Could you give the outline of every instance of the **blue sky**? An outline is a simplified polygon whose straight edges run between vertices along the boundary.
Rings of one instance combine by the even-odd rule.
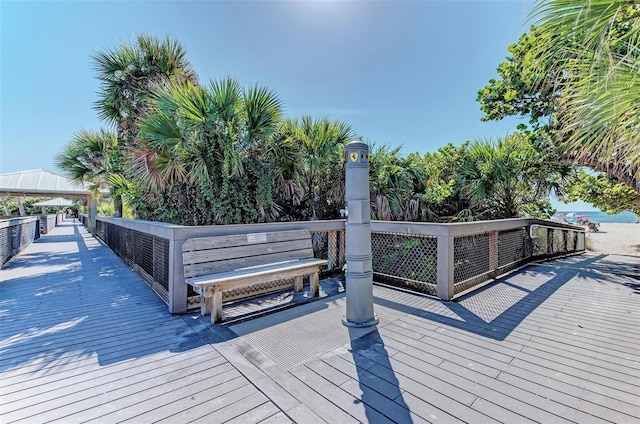
[[[186,48],[190,62],[202,81],[232,76],[246,85],[260,83],[278,92],[289,116],[309,115],[346,121],[368,142],[403,145],[403,153],[435,151],[449,141],[457,145],[467,140],[507,135],[520,122],[517,118],[497,123],[480,121],[482,114],[476,99],[477,91],[497,76],[496,67],[508,55],[507,49],[527,28],[525,17],[531,1],[477,1],[346,2],[334,1],[261,2],[121,1],[63,2],[1,1],[0,6],[1,73],[0,78],[0,173],[42,168],[56,172],[52,159],[80,129],[97,129],[103,126],[92,107],[99,87],[91,63],[91,53],[132,41],[135,33],[174,37]]]

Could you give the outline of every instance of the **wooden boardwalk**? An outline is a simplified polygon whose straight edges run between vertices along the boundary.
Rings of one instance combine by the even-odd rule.
[[[90,422],[173,423],[273,422],[326,423],[372,422],[513,423],[640,423],[640,257],[584,255],[525,267],[452,304],[377,285],[374,290],[380,325],[369,330],[344,328],[339,321],[346,308],[341,294],[251,320],[214,326],[195,313],[172,317],[165,305],[140,278],[80,226],[67,221],[3,266],[0,276],[0,423]]]

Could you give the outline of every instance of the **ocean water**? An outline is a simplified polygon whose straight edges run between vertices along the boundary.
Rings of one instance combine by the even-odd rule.
[[[633,223],[638,221],[640,218],[633,213],[627,211],[616,214],[607,214],[603,212],[595,211],[588,212],[574,211],[564,211],[559,213],[567,214],[572,212],[577,215],[584,216],[588,216],[589,221],[603,223]],[[552,217],[553,220],[562,222],[564,217],[571,221],[572,217],[560,216],[557,214]]]

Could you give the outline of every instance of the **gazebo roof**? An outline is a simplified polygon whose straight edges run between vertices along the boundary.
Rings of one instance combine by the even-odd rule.
[[[50,200],[34,203],[33,206],[43,206],[48,207],[46,206],[57,207],[71,206],[73,205],[73,201],[69,199],[59,197]]]
[[[85,197],[89,192],[89,182],[77,183],[63,176],[40,169],[28,171],[0,174],[0,195],[11,196],[50,197],[54,196],[77,197]]]

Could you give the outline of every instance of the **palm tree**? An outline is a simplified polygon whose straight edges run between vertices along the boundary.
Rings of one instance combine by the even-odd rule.
[[[133,149],[132,175],[149,193],[151,198],[158,200],[158,194],[165,196],[168,203],[175,196],[190,196],[185,206],[194,208],[192,215],[201,223],[234,223],[276,220],[279,215],[278,205],[273,199],[273,168],[277,164],[264,159],[278,160],[268,150],[269,143],[280,127],[281,103],[275,93],[257,84],[245,90],[233,77],[211,82],[207,88],[190,83],[172,84],[158,92],[148,116],[140,122],[140,147]]]
[[[534,4],[531,14],[541,32],[551,41],[540,46],[538,65],[546,72],[560,72],[567,77],[558,89],[562,91],[562,100],[557,116],[558,138],[564,141],[563,149],[566,158],[616,177],[640,193],[640,72],[640,4],[632,0],[539,0]]]
[[[332,121],[327,118],[315,119],[309,116],[304,116],[298,119],[290,120],[288,124],[293,139],[299,144],[301,151],[301,160],[298,173],[304,194],[304,202],[307,207],[307,215],[303,218],[320,219],[338,216],[339,210],[342,206],[344,201],[344,164],[345,146],[355,135],[351,127],[346,123],[339,121]]]
[[[96,194],[101,190],[108,187],[114,195],[126,184],[116,170],[119,153],[119,147],[115,132],[103,129],[96,131],[83,130],[77,133],[71,141],[55,156],[54,160],[57,167],[62,170],[67,177],[76,182],[89,182],[93,185],[89,189]],[[114,205],[116,211],[122,210],[122,205]],[[121,196],[114,196],[114,201],[121,200]],[[122,216],[116,214],[116,217]]]
[[[298,140],[297,135],[299,130],[295,121],[289,118],[285,118],[272,138],[259,146],[259,157],[270,165],[274,186],[275,202],[282,207],[283,214],[282,219],[292,220],[298,218],[300,214],[299,208],[305,197],[305,191],[300,177],[302,158],[302,148]]]
[[[400,156],[401,145],[393,149],[389,144],[378,145],[372,144],[370,152],[370,194],[372,206],[372,218],[382,220],[418,220],[420,203],[419,196],[421,182],[426,179],[423,169],[417,161],[416,155],[405,158]]]
[[[128,149],[139,147],[138,134],[138,122],[146,116],[150,101],[153,97],[155,91],[172,82],[183,83],[187,81],[196,82],[196,76],[186,58],[186,52],[179,43],[168,38],[162,41],[149,35],[138,35],[132,44],[122,44],[117,48],[100,51],[93,55],[94,67],[100,82],[99,100],[95,103],[95,108],[101,118],[116,126],[118,142],[124,152],[122,170],[124,176],[128,175],[129,154]],[[121,201],[116,202],[121,205]]]
[[[470,209],[465,213],[471,213],[478,219],[493,219],[516,218],[524,215],[531,210],[531,205],[542,204],[553,189],[557,190],[568,176],[570,166],[554,163],[546,163],[542,152],[532,145],[525,134],[516,133],[503,138],[498,138],[495,142],[491,140],[478,140],[470,146],[468,154],[460,172],[462,191],[471,201]]]

